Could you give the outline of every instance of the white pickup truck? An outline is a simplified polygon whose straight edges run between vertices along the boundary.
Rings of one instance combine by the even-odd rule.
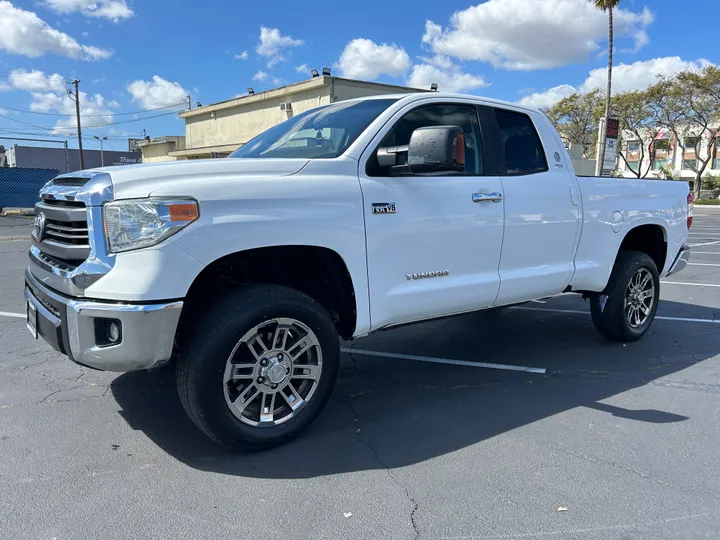
[[[548,120],[538,111],[479,97],[431,93],[381,96],[335,103],[300,114],[258,135],[226,159],[172,162],[91,170],[58,176],[43,188],[38,205],[25,287],[29,330],[78,364],[108,371],[149,370],[175,361],[180,399],[192,421],[215,442],[237,448],[260,448],[284,442],[310,424],[328,401],[338,375],[339,337],[350,339],[398,325],[528,301],[565,292],[590,296],[592,318],[598,330],[610,340],[629,341],[643,337],[653,321],[659,302],[660,278],[683,269],[690,255],[686,242],[692,217],[688,185],[683,182],[577,177],[562,141]]]

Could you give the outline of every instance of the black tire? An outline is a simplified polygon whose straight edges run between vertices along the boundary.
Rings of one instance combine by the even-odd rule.
[[[609,281],[604,291],[591,299],[591,312],[593,323],[598,332],[611,341],[627,342],[636,341],[643,337],[653,323],[659,302],[660,286],[659,274],[655,263],[652,258],[643,252],[631,251],[621,251],[618,256]],[[631,326],[626,316],[625,309],[625,294],[631,279],[641,268],[647,269],[651,275],[654,288],[654,299],[647,319],[641,324],[635,327]]]
[[[290,440],[313,422],[328,401],[337,379],[339,360],[339,339],[334,323],[325,309],[312,298],[294,289],[272,285],[251,285],[235,291],[209,309],[202,318],[189,339],[181,349],[176,368],[177,387],[181,403],[190,418],[202,432],[217,443],[237,450],[255,450],[280,445]],[[301,322],[316,334],[322,354],[322,371],[313,394],[301,410],[285,422],[276,426],[256,427],[244,423],[235,416],[226,402],[223,384],[226,362],[243,335],[261,323],[278,317],[289,317]]]

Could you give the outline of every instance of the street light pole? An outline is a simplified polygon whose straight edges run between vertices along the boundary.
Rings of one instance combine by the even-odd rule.
[[[92,137],[96,139],[100,142],[101,152],[101,166],[104,166],[104,158],[103,141],[108,139],[108,137],[106,136],[94,136]]]

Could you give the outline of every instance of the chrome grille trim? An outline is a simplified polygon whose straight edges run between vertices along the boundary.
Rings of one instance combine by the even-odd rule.
[[[33,230],[33,244],[30,249],[30,271],[37,280],[50,288],[73,297],[84,297],[87,288],[111,270],[116,257],[108,252],[104,235],[102,208],[103,203],[114,199],[110,175],[106,173],[73,174],[61,175],[44,186],[40,193],[42,200],[38,206],[47,217],[46,230],[42,243],[38,243]],[[61,217],[56,219],[50,215]]]

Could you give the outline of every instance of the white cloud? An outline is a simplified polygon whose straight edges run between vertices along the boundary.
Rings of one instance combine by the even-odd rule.
[[[59,74],[55,73],[47,76],[41,71],[35,70],[31,71],[27,71],[23,69],[14,69],[10,74],[8,79],[11,85],[16,89],[34,92],[52,91],[59,92],[65,91],[66,85],[65,79]]]
[[[235,58],[238,59],[243,60],[247,60],[249,56],[247,51],[243,51],[242,53],[238,54],[235,55]]]
[[[12,90],[11,86],[6,82],[4,81],[0,81],[0,92],[8,91]]]
[[[418,57],[422,62],[426,64],[431,64],[443,69],[451,69],[454,65],[453,61],[447,56],[438,54],[432,57]]]
[[[524,106],[538,108],[550,107],[561,100],[571,95],[577,91],[576,88],[571,85],[564,84],[554,87],[542,92],[538,92],[525,96],[517,102]]]
[[[272,81],[274,85],[279,86],[284,85],[288,82],[284,79],[279,77],[273,77]]]
[[[697,70],[710,63],[708,60],[702,59],[695,61],[687,61],[677,57],[665,57],[636,62],[631,64],[621,64],[613,66],[613,93],[636,90],[643,90],[656,82],[658,75],[672,76],[682,71]],[[600,68],[591,71],[585,82],[581,85],[580,90],[584,92],[597,88],[606,88],[607,82],[607,68]]]
[[[435,22],[428,20],[422,41],[436,54],[443,54],[465,60],[475,60],[488,62],[499,68],[518,70],[546,69],[583,61],[607,39],[607,16],[586,0],[490,0],[454,13],[448,26],[444,28]],[[614,10],[615,33],[619,43],[624,38],[632,39],[637,49],[648,42],[645,28],[654,21],[651,13],[646,7],[641,13],[623,9]]]
[[[269,74],[260,70],[253,76],[252,80],[257,81],[263,81],[267,79]]]
[[[105,59],[110,57],[113,53],[99,47],[82,45],[70,36],[51,27],[33,12],[17,8],[7,1],[3,0],[0,3],[0,49],[12,54],[22,55],[34,58],[41,56],[48,51],[61,56],[77,59],[92,60]]]
[[[127,85],[127,90],[132,96],[132,101],[136,102],[144,109],[152,109],[169,106],[186,102],[188,92],[177,82],[168,81],[154,74],[151,81],[136,80]]]
[[[627,91],[644,90],[656,82],[659,75],[672,76],[682,71],[696,70],[711,63],[703,58],[695,61],[686,61],[679,57],[663,57],[627,64],[620,64],[613,66],[613,94]],[[518,103],[522,105],[536,107],[550,107],[562,99],[576,92],[587,92],[598,88],[605,91],[607,83],[607,68],[599,68],[590,71],[585,81],[577,87],[566,84],[561,85],[523,97]]]
[[[416,64],[413,68],[407,82],[409,86],[417,88],[430,89],[431,83],[437,83],[439,91],[448,92],[463,92],[475,89],[490,86],[481,76],[465,73],[459,66],[446,62],[444,58],[433,58],[431,59],[423,59],[431,63],[426,63]]]
[[[301,64],[295,68],[295,71],[302,74],[309,74],[311,69],[308,65],[309,64]]]
[[[67,115],[57,121],[51,132],[55,134],[72,135],[76,132],[77,123],[75,113],[75,102],[64,92],[60,93],[50,92],[31,92],[32,100],[29,108],[34,112],[55,113]],[[109,124],[113,122],[113,113],[109,108],[103,96],[99,94],[89,95],[80,91],[81,106],[81,122],[83,129],[105,129],[104,124]]]
[[[134,15],[134,12],[130,9],[125,0],[45,0],[44,3],[51,9],[58,13],[66,14],[75,12],[79,12],[86,16],[91,17],[104,18],[116,22],[122,19],[126,19]]]
[[[401,47],[394,44],[389,45],[385,43],[379,45],[368,39],[354,39],[346,45],[336,65],[339,69],[341,75],[346,77],[373,80],[383,74],[394,76],[402,76],[410,69],[412,62],[406,51]]]
[[[261,25],[260,34],[260,41],[256,50],[258,54],[268,59],[268,67],[271,67],[278,63],[287,60],[283,54],[283,50],[287,48],[296,47],[303,45],[304,41],[299,39],[295,39],[290,36],[285,36],[280,33],[279,29],[275,28],[271,29]]]

